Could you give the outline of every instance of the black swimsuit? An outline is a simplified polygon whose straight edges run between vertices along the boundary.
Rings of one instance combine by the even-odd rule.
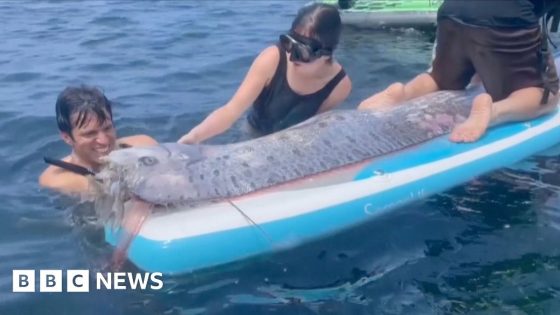
[[[291,89],[287,80],[287,59],[285,50],[278,45],[280,55],[280,59],[275,73],[269,85],[264,88],[254,103],[247,117],[249,124],[260,133],[267,134],[284,129],[299,123],[315,115],[323,103],[342,79],[346,76],[344,69],[340,70],[325,86],[315,93],[304,95],[298,94]]]

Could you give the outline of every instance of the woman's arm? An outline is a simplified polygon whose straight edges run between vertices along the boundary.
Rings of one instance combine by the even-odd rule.
[[[228,103],[212,112],[204,121],[195,127],[188,133],[178,140],[179,143],[190,144],[199,143],[224,132],[229,129],[238,118],[251,106],[263,89],[270,81],[276,69],[279,59],[279,52],[276,46],[271,46],[262,51],[253,63],[237,91]]]

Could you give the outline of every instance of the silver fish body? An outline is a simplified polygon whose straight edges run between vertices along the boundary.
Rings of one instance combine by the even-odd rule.
[[[124,149],[112,152],[108,157],[106,166],[98,176],[103,182],[102,192],[107,195],[123,194],[134,195],[148,202],[165,205],[188,204],[222,199],[246,194],[250,192],[381,156],[413,146],[450,132],[453,126],[465,119],[470,109],[470,103],[477,91],[461,92],[444,91],[421,97],[387,111],[336,110],[324,113],[288,129],[263,137],[239,143],[223,145],[184,145],[169,143],[152,147]]]

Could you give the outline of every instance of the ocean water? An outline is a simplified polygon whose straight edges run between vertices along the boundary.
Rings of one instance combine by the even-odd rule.
[[[450,190],[393,211],[360,226],[293,249],[189,275],[165,278],[164,291],[98,291],[87,293],[12,293],[12,269],[103,269],[111,253],[94,221],[90,206],[39,189],[36,178],[45,167],[42,156],[63,157],[69,150],[59,138],[54,119],[55,96],[66,86],[84,83],[101,87],[116,104],[114,110],[119,136],[146,133],[161,141],[175,141],[204,118],[213,109],[225,103],[237,88],[254,57],[288,28],[298,8],[308,1],[289,0],[253,1],[233,0],[211,1],[4,1],[0,2],[0,104],[0,181],[0,314],[458,314],[557,314],[560,309],[560,247],[560,151],[554,150],[509,168],[496,171]],[[341,107],[353,108],[365,97],[396,80],[405,80],[428,67],[434,34],[412,30],[373,31],[345,29],[337,57],[353,80],[353,94]],[[232,131],[218,138],[216,142],[236,141],[240,133],[237,124]]]

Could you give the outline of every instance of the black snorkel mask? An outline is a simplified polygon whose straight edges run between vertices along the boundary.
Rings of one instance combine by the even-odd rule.
[[[302,36],[294,32],[290,32],[289,34],[284,34],[280,35],[279,40],[281,45],[290,55],[290,61],[295,62],[299,62],[308,63],[313,61],[323,56],[332,56],[332,50],[323,48],[320,42],[314,39]]]

